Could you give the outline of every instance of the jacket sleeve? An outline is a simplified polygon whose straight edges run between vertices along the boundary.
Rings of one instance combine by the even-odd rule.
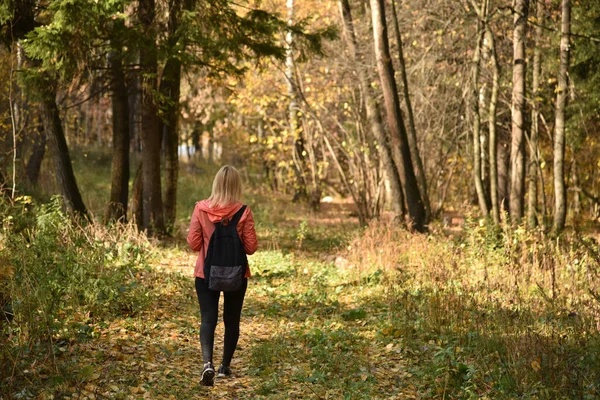
[[[191,218],[187,241],[190,247],[194,251],[200,251],[203,245],[203,239],[202,228],[199,217],[199,211],[198,207],[195,207]]]
[[[244,245],[245,252],[249,255],[251,255],[255,253],[258,247],[257,238],[255,228],[255,224],[251,210],[248,207],[247,213],[247,217],[243,226],[242,237],[242,241]]]

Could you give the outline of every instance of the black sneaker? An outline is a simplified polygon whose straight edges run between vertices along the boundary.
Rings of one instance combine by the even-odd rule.
[[[219,378],[223,378],[231,376],[232,373],[230,367],[226,367],[222,365],[221,365],[218,371],[217,376]]]
[[[204,370],[203,370],[200,382],[202,386],[213,386],[214,384],[215,371],[212,362],[207,362],[209,363],[204,364]]]

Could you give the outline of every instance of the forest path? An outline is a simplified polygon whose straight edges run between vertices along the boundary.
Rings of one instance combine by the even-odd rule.
[[[156,294],[152,309],[135,318],[116,320],[102,331],[100,339],[85,343],[79,355],[93,365],[84,391],[72,398],[128,398],[205,399],[371,399],[416,398],[407,365],[413,363],[402,347],[402,340],[389,321],[389,304],[378,274],[362,280],[340,259],[335,262],[337,248],[347,245],[349,225],[333,230],[332,216],[344,219],[338,208],[307,220],[288,221],[289,226],[277,233],[268,227],[259,227],[259,236],[268,246],[251,257],[252,272],[243,312],[239,345],[232,363],[233,379],[216,379],[214,388],[199,386],[202,364],[198,335],[199,315],[192,274],[196,255],[188,251],[183,244],[159,250],[153,270],[141,280]],[[220,311],[215,343],[215,364],[219,366],[222,350],[223,325]]]

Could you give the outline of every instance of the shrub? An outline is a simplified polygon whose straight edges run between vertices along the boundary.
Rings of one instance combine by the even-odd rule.
[[[147,261],[150,246],[144,236],[137,233],[133,225],[116,225],[108,228],[96,223],[76,220],[63,213],[60,197],[54,197],[49,203],[34,207],[29,198],[22,199],[13,206],[4,205],[0,208],[3,227],[0,237],[0,299],[4,316],[0,326],[0,334],[3,338],[0,356],[7,368],[0,369],[0,383],[13,371],[8,368],[19,362],[26,362],[26,353],[32,357],[40,351],[52,354],[54,344],[61,341],[69,341],[77,337],[94,335],[94,324],[100,321],[108,321],[119,316],[136,314],[145,309],[152,301],[151,294],[140,282],[148,270]]]

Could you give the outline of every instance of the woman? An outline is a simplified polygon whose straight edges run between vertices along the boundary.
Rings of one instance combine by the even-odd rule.
[[[209,290],[205,277],[204,265],[210,239],[215,228],[215,224],[225,219],[229,220],[244,206],[240,201],[242,193],[242,186],[240,174],[234,167],[225,165],[217,173],[213,181],[212,192],[210,197],[197,203],[192,215],[187,241],[192,250],[199,252],[194,271],[195,279],[195,286],[200,307],[201,317],[200,338],[204,367],[200,384],[211,387],[214,383],[215,370],[213,363],[213,356],[214,334],[218,317],[218,304],[221,292]],[[247,266],[241,289],[234,291],[224,292],[224,304],[223,319],[225,326],[224,345],[222,363],[218,371],[217,377],[226,377],[231,375],[230,363],[238,342],[241,312],[247,285],[247,279],[250,275],[250,271]],[[237,225],[237,231],[247,255],[253,254],[257,248],[257,241],[253,217],[250,209],[246,207]]]

